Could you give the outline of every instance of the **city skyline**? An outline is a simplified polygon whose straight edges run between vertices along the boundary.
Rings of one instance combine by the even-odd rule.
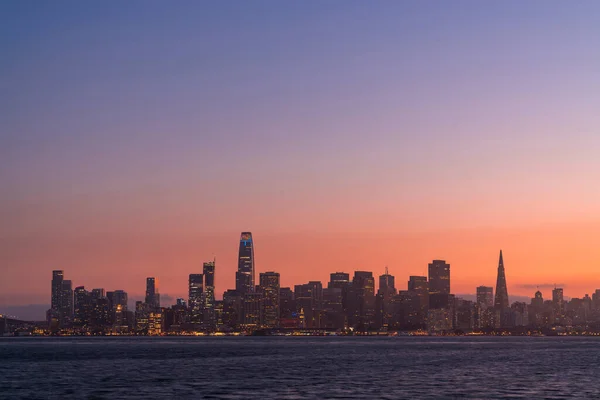
[[[201,272],[201,263],[216,254],[222,267],[217,293],[235,276],[238,254],[230,239],[247,228],[260,236],[255,272],[280,271],[284,286],[314,279],[325,280],[328,269],[382,270],[386,265],[396,277],[425,269],[432,258],[451,260],[455,292],[472,293],[475,286],[495,283],[495,253],[499,247],[510,253],[509,293],[529,296],[536,286],[559,284],[574,297],[589,293],[588,282],[599,282],[597,237],[600,233],[600,190],[592,183],[600,181],[599,89],[600,49],[593,38],[600,37],[599,2],[519,1],[486,4],[470,1],[430,5],[410,2],[310,1],[299,4],[264,1],[236,5],[183,1],[181,8],[159,3],[100,4],[94,7],[67,1],[32,8],[27,1],[1,4],[0,45],[7,51],[0,64],[0,179],[3,189],[0,204],[0,306],[47,302],[47,285],[29,277],[45,275],[48,268],[70,270],[73,281],[91,286],[136,288],[147,275],[159,277],[163,294],[184,295],[188,271]]]
[[[428,270],[425,277],[412,272],[407,280],[406,289],[410,291],[417,290],[421,287],[419,280],[423,279],[428,294],[427,307],[432,304],[448,305],[447,296],[454,296],[478,303],[490,304],[498,309],[507,310],[513,302],[529,301],[532,297],[508,295],[502,248],[500,249],[497,270],[495,288],[478,285],[473,292],[452,294],[451,285],[451,266],[444,260],[434,260],[428,264]],[[147,277],[145,298],[129,295],[129,307],[136,310],[139,303],[148,304],[150,308],[168,307],[174,305],[179,305],[182,300],[189,306],[190,320],[199,323],[204,320],[214,321],[214,302],[223,300],[224,296],[215,289],[218,281],[216,269],[216,257],[213,256],[213,261],[203,262],[202,273],[193,272],[189,274],[187,292],[187,296],[179,296],[167,295],[161,305],[158,277]],[[274,271],[260,272],[260,284],[249,287],[248,283],[255,281],[254,248],[254,240],[251,232],[242,232],[240,236],[237,269],[233,286],[235,290],[229,289],[225,291],[242,295],[253,292],[263,285],[263,279],[271,275],[276,276],[277,288],[282,287],[279,273]],[[60,313],[64,307],[60,305],[55,293],[71,290],[77,298],[77,291],[86,286],[78,284],[74,291],[71,280],[63,280],[63,270],[54,270],[53,274],[50,310]],[[387,265],[379,275],[377,271],[364,272],[372,279],[373,292],[384,293],[387,299],[389,285],[396,294],[396,276],[390,273]],[[108,292],[103,288],[94,288],[90,293],[102,293],[95,296],[103,297],[104,293],[125,293],[125,308],[127,308],[127,291],[121,288]],[[350,273],[337,270],[328,274],[333,281],[335,275],[340,275],[344,282],[348,282]],[[552,297],[559,291],[562,300],[564,285],[553,284]],[[317,283],[323,287],[323,281],[309,280],[308,285]],[[354,274],[360,277],[363,272],[354,269]],[[542,293],[543,287],[536,286],[536,292]],[[375,286],[377,276],[380,285]],[[288,286],[297,288],[298,284],[293,284]],[[397,289],[402,290],[402,282]],[[74,303],[71,295],[71,308]]]
[[[252,239],[252,233],[248,232],[241,232],[240,248],[237,252],[235,271],[232,277],[228,276],[231,269],[219,262],[219,275],[224,273],[223,277],[219,276],[215,281],[214,298],[221,300],[224,291],[236,287],[238,279],[238,272],[242,266],[242,270],[251,271],[244,267],[241,256],[244,248],[249,241],[248,251],[250,255],[252,272],[249,276],[256,274],[257,278],[250,277],[250,281],[258,281],[258,275],[265,272],[272,272],[267,270],[263,271],[259,263],[259,267],[254,273],[254,243]],[[549,297],[556,286],[567,290],[566,298],[579,297],[574,293],[570,293],[572,288],[568,285],[561,282],[549,283],[551,282],[544,283],[508,286],[509,298],[511,304],[514,301],[522,301],[530,298],[535,291],[540,290],[545,296]],[[140,288],[139,282],[134,286],[133,291],[130,286],[120,283],[115,286],[106,286],[100,285],[90,282],[89,278],[84,277],[83,282],[89,282],[84,285],[78,277],[76,281],[77,286],[84,286],[89,288],[96,287],[106,287],[113,288],[120,290],[125,289],[130,295],[130,304],[132,305],[137,300],[144,300],[148,301],[148,294],[150,279],[154,285],[154,279],[156,279],[157,287],[159,281],[173,282],[173,276],[166,274],[164,276],[148,277],[143,278],[146,282],[145,290],[146,294]],[[502,265],[503,269],[503,259],[502,250],[500,250],[500,261],[496,258],[496,263],[497,270],[493,273],[493,279],[488,279],[484,282],[479,282],[475,286],[469,287],[464,285],[464,280],[456,276],[456,267],[454,266],[454,274],[452,275],[453,287],[456,281],[463,282],[463,285],[458,285],[461,289],[453,292],[473,299],[477,297],[477,288],[482,285],[494,286],[494,294],[497,286],[498,273]],[[157,296],[165,296],[167,303],[175,303],[176,298],[188,298],[189,294],[189,290],[187,285],[183,286],[180,281],[176,285],[172,285],[167,289],[162,288],[161,293]],[[384,276],[389,270],[391,275],[403,282],[402,275],[398,274],[394,269],[387,265],[378,270],[370,267],[358,267],[354,269],[350,269],[344,272],[350,272],[364,270],[371,271],[377,277]],[[20,303],[7,301],[0,303],[0,307],[9,308],[13,306],[39,305],[46,304],[47,294],[43,294],[41,301],[23,302]],[[431,266],[431,262],[425,262],[425,267],[420,269],[418,268],[412,271],[409,270],[405,272],[407,281],[410,276],[421,275],[429,275],[427,265]],[[207,264],[216,262],[199,261],[199,267],[188,274],[190,280],[192,274],[197,274],[201,280]],[[315,278],[309,277],[306,281],[317,281],[326,282],[331,272],[321,271]],[[281,279],[281,286],[292,287],[303,280],[294,280],[284,275]],[[585,294],[591,294],[594,289],[588,284],[583,294],[578,296],[581,297]],[[69,269],[70,276],[77,275],[77,269]],[[177,291],[172,290],[173,286],[181,288]],[[26,297],[30,295],[25,292],[20,292]],[[447,260],[435,260],[433,262],[444,262]],[[486,271],[488,275],[492,275],[492,272]],[[335,270],[340,270],[343,268],[332,268]],[[233,285],[229,280],[234,281]],[[516,290],[510,290],[514,287]]]
[[[218,397],[268,400],[283,398],[597,398],[600,392],[595,366],[600,355],[600,111],[600,0],[421,1],[417,0],[231,0],[129,0],[122,2],[0,0],[0,367],[0,398],[186,398]]]
[[[502,248],[498,257],[496,287],[477,286],[475,299],[471,300],[454,293],[451,286],[452,266],[446,260],[436,259],[429,263],[426,276],[412,275],[402,284],[386,269],[379,277],[371,271],[356,270],[351,273],[337,270],[329,273],[329,282],[312,280],[287,287],[281,286],[281,275],[276,271],[261,272],[255,281],[255,255],[253,234],[247,231],[241,233],[238,246],[238,266],[233,289],[226,289],[221,300],[215,297],[215,286],[219,270],[216,258],[203,264],[203,274],[189,273],[188,297],[162,303],[158,277],[146,277],[146,298],[136,301],[133,307],[128,304],[129,295],[125,290],[87,289],[83,286],[73,287],[72,280],[66,280],[64,270],[52,270],[50,304],[45,321],[32,328],[22,321],[22,328],[36,334],[85,335],[164,335],[233,334],[256,335],[290,333],[320,334],[326,331],[341,334],[396,334],[400,331],[432,335],[473,334],[595,334],[600,328],[600,288],[582,298],[565,299],[563,288],[554,286],[551,300],[545,300],[539,289],[528,301],[510,301],[507,289],[507,276]],[[4,329],[18,329],[19,321],[4,319]]]

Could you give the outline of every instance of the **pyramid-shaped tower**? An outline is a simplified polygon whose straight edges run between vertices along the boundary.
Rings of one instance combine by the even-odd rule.
[[[503,260],[502,250],[500,250],[499,262],[498,267],[496,288],[495,301],[495,308],[502,310],[509,308],[509,300],[508,296],[506,280],[505,271]]]

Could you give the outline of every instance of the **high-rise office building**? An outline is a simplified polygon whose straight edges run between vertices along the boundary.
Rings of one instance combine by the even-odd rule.
[[[454,329],[460,330],[466,332],[472,331],[475,327],[476,317],[476,307],[474,302],[458,298],[455,301],[455,313],[454,317],[455,321],[454,325]]]
[[[101,298],[106,297],[104,288],[95,288],[94,290],[93,288],[90,294],[92,299],[95,300]]]
[[[243,320],[242,327],[246,330],[250,331],[254,330],[259,327],[262,319],[262,294],[255,292],[246,293],[243,297]]]
[[[372,272],[364,271],[355,271],[351,286],[348,291],[347,299],[348,307],[347,311],[348,325],[357,328],[366,329],[375,323],[375,281]]]
[[[135,331],[143,333],[143,332],[147,331],[148,327],[148,320],[149,314],[147,304],[141,301],[136,301],[135,306]]]
[[[160,308],[160,297],[158,287],[158,280],[154,277],[148,277],[146,283],[146,292],[145,303],[152,309],[156,309]]]
[[[152,336],[156,335],[160,335],[162,332],[163,316],[161,310],[155,309],[157,310],[151,311],[148,315],[148,323],[147,334]]]
[[[563,293],[563,289],[555,287],[552,291],[552,304],[554,313],[554,317],[557,322],[559,322],[565,314],[565,309]]]
[[[416,295],[418,302],[418,307],[419,311],[417,320],[419,326],[424,327],[427,321],[427,318],[429,306],[429,284],[426,276],[410,276],[408,283],[408,290]]]
[[[92,313],[92,299],[90,293],[86,290],[84,286],[80,286],[75,288],[74,293],[74,326],[81,329],[87,329],[91,323]]]
[[[453,307],[450,292],[450,264],[448,264],[443,260],[432,260],[434,261],[429,266],[429,309],[448,308]],[[437,316],[442,314],[433,314]]]
[[[240,325],[243,321],[243,299],[241,295],[236,291],[231,289],[224,292],[223,297],[223,323],[225,330],[234,330],[238,329]]]
[[[310,328],[319,328],[319,312],[321,309],[323,297],[323,289],[320,281],[312,281],[305,284],[295,285],[294,290],[294,299],[296,306],[297,314],[303,314],[305,327]]]
[[[343,310],[347,310],[347,297],[349,286],[351,285],[350,276],[348,273],[340,272],[330,273],[330,280],[327,287],[330,288],[337,288],[341,289],[342,301],[342,306]]]
[[[203,274],[189,274],[188,299],[188,306],[190,321],[193,324],[200,324],[203,319],[204,310],[203,305],[204,281]]]
[[[294,292],[288,287],[280,287],[280,320],[291,320],[295,317],[297,313],[296,309],[297,309],[294,297]]]
[[[268,328],[274,328],[279,326],[280,312],[280,274],[275,272],[266,272],[260,274],[259,281],[259,285],[262,296],[263,305],[262,316],[263,320],[262,325]]]
[[[236,275],[236,291],[242,295],[254,292],[255,288],[255,273],[254,250],[253,240],[251,232],[242,232],[239,245],[238,268]]]
[[[494,302],[495,302],[494,298],[493,287],[480,286],[476,288],[476,295],[477,305],[487,308],[494,307]]]
[[[392,305],[392,300],[397,292],[395,286],[395,276],[388,274],[388,269],[386,266],[385,270],[385,274],[379,276],[379,286],[375,300],[375,328],[379,329],[383,328],[387,328],[391,325],[393,312]]]
[[[111,323],[110,313],[109,306],[109,302],[107,297],[101,297],[93,300],[92,317],[92,330],[96,332],[104,332],[110,327]]]
[[[128,308],[128,297],[126,292],[122,290],[116,290],[105,293],[108,300],[109,310],[109,316],[110,320],[113,325],[118,326],[124,325],[124,322],[126,322],[126,316]]]
[[[433,262],[428,265],[429,283],[429,294],[443,294],[447,295],[451,293],[450,286],[450,265],[445,262],[445,260],[433,260]]]
[[[309,281],[307,285],[309,285],[311,288],[314,300],[314,308],[316,309],[320,309],[322,308],[323,296],[323,286],[321,281]]]
[[[531,300],[531,306],[535,309],[539,311],[543,310],[544,302],[543,296],[541,292],[542,291],[537,290],[533,298]]]
[[[498,267],[496,289],[495,302],[494,304],[496,308],[501,310],[505,310],[509,308],[509,301],[506,282],[505,269],[503,262],[502,250],[500,250],[499,260]]]
[[[61,325],[65,327],[71,326],[73,317],[73,293],[72,284],[71,280],[62,280],[61,309],[60,313],[61,319]]]
[[[337,287],[329,287],[323,289],[323,301],[322,308],[324,312],[324,319],[322,327],[332,329],[343,329],[345,325],[345,317],[342,299],[342,289]]]
[[[72,284],[70,280],[64,280],[64,272],[61,270],[55,270],[52,272],[51,295],[51,307],[49,311],[50,315],[50,321],[54,321],[59,325],[55,325],[54,328],[60,328],[71,327],[73,320],[74,304]]]
[[[122,307],[123,311],[127,311],[128,309],[128,293],[123,290],[116,290],[111,293],[113,293],[112,300],[112,304],[113,308],[117,308],[118,304]]]
[[[58,314],[59,314],[62,306],[62,301],[61,303],[62,295],[62,283],[64,279],[64,271],[59,270],[52,271],[51,296],[51,310]]]
[[[382,294],[391,296],[396,294],[395,281],[395,277],[389,274],[386,266],[385,270],[385,274],[379,276],[379,286],[378,293],[382,293]]]
[[[203,263],[204,286],[203,305],[203,321],[206,327],[210,329],[216,329],[215,306],[215,268],[216,260]]]
[[[330,273],[330,280],[328,284],[328,288],[342,288],[350,284],[350,276],[348,273],[340,272]]]
[[[409,290],[417,292],[425,292],[429,293],[429,284],[426,276],[409,276],[408,286],[408,290]]]
[[[407,290],[405,291],[401,290],[394,298],[392,303],[394,310],[392,320],[390,324],[398,329],[407,329],[412,330],[422,327],[420,311],[420,302],[418,293],[413,290]]]

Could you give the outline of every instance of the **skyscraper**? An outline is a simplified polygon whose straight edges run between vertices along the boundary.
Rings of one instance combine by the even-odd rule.
[[[242,322],[243,316],[243,298],[234,290],[231,289],[224,292],[223,297],[223,324],[226,330],[233,330],[237,329]]]
[[[112,304],[113,308],[117,308],[118,304],[119,305],[121,306],[123,311],[126,312],[128,309],[128,293],[123,290],[116,290],[113,292],[112,300]]]
[[[375,322],[375,281],[372,272],[364,271],[355,271],[352,283],[349,289],[348,296],[348,305],[347,316],[349,325],[355,327],[362,329],[366,329]]]
[[[71,326],[73,317],[73,293],[72,284],[71,280],[63,280],[61,285],[62,289],[61,298],[61,311],[60,309],[61,324],[63,326]]]
[[[333,288],[337,288],[341,289],[342,301],[342,306],[343,310],[347,310],[347,296],[349,287],[351,283],[350,280],[350,276],[348,273],[340,272],[330,273],[330,280],[328,284],[328,288],[332,289]]]
[[[288,287],[280,287],[280,319],[285,320],[289,320],[293,319],[296,314],[296,303],[294,297],[294,292]]]
[[[557,288],[555,287],[552,291],[552,303],[554,314],[555,320],[558,322],[564,316],[565,312],[563,292],[563,288]]]
[[[69,280],[64,280],[64,272],[61,270],[54,270],[52,275],[51,294],[51,307],[50,314],[58,323],[59,328],[66,327],[72,325],[73,313],[73,295],[72,282]]]
[[[445,260],[433,260],[433,262],[428,265],[429,283],[429,294],[443,294],[447,295],[451,293],[450,288],[450,265],[445,262]]]
[[[496,290],[495,301],[494,305],[497,309],[501,310],[505,310],[509,308],[509,301],[505,273],[505,267],[504,269],[502,250],[500,250],[498,269],[497,276]]]
[[[418,300],[418,326],[424,327],[427,321],[427,317],[429,308],[429,284],[426,276],[410,276],[408,283],[408,290],[415,293]]]
[[[75,288],[74,293],[74,325],[79,328],[87,328],[91,322],[92,304],[92,300],[89,292],[85,288],[84,286],[80,286]]]
[[[254,253],[253,241],[251,232],[242,232],[240,239],[238,263],[238,270],[236,273],[236,291],[242,295],[254,292],[255,288],[255,276]]]
[[[160,308],[160,296],[158,290],[158,283],[156,277],[148,277],[146,285],[146,292],[145,303],[151,308],[155,309]]]
[[[328,284],[328,288],[342,288],[347,286],[350,282],[349,274],[348,273],[340,272],[330,273],[330,280]]]
[[[51,296],[51,310],[58,314],[60,313],[62,294],[62,283],[64,279],[64,271],[60,270],[53,270],[52,273]]]
[[[476,288],[476,292],[477,304],[480,306],[484,306],[485,308],[489,308],[494,307],[495,302],[494,297],[493,291],[493,287],[481,286]]]
[[[424,292],[428,293],[429,291],[429,284],[427,280],[427,277],[423,276],[409,276],[408,286],[408,290],[420,292]]]
[[[259,327],[262,319],[261,312],[262,314],[262,297],[261,293],[252,292],[250,293],[246,293],[243,297],[243,321],[242,325],[243,329],[250,331],[254,330]]]
[[[103,288],[94,288],[90,293],[90,294],[93,300],[94,300],[105,297],[105,289]]]
[[[383,327],[388,328],[392,321],[393,308],[392,307],[392,298],[396,295],[395,280],[395,276],[388,274],[388,269],[386,266],[385,270],[385,274],[379,276],[379,288],[375,300],[375,327],[379,329]]]
[[[262,315],[263,321],[262,325],[269,328],[279,327],[280,309],[280,277],[279,273],[273,272],[266,272],[260,274],[259,282],[260,281],[259,287],[262,294],[263,306],[263,310]]]
[[[385,274],[379,276],[379,286],[378,293],[382,293],[386,296],[396,295],[395,281],[395,277],[389,274],[386,266],[385,270]]]
[[[215,310],[215,268],[216,260],[203,263],[204,286],[203,305],[203,317],[205,326],[210,329],[214,329],[216,327]]]
[[[109,318],[112,324],[116,326],[120,326],[124,324],[128,308],[128,297],[126,292],[122,290],[114,290],[116,291],[107,292],[106,296],[108,300],[109,312]]]
[[[544,302],[542,293],[539,290],[535,292],[534,298],[531,299],[531,306],[537,310],[541,311],[544,305]]]
[[[323,289],[320,281],[312,281],[305,284],[295,285],[294,290],[294,299],[298,313],[303,313],[305,320],[305,327],[312,328],[320,328],[318,315],[322,305],[323,295]]]
[[[203,301],[202,301],[204,290],[204,281],[203,274],[190,274],[189,279],[188,296],[189,294],[188,305],[190,320],[190,322],[194,324],[198,324],[202,322],[203,316]]]

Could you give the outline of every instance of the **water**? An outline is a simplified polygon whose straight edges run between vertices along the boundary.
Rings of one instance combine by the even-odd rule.
[[[533,399],[600,398],[600,338],[464,337],[454,338],[412,337],[201,337],[115,338],[0,338],[0,399],[248,399],[402,399],[411,398],[434,399],[471,398],[488,399]]]

